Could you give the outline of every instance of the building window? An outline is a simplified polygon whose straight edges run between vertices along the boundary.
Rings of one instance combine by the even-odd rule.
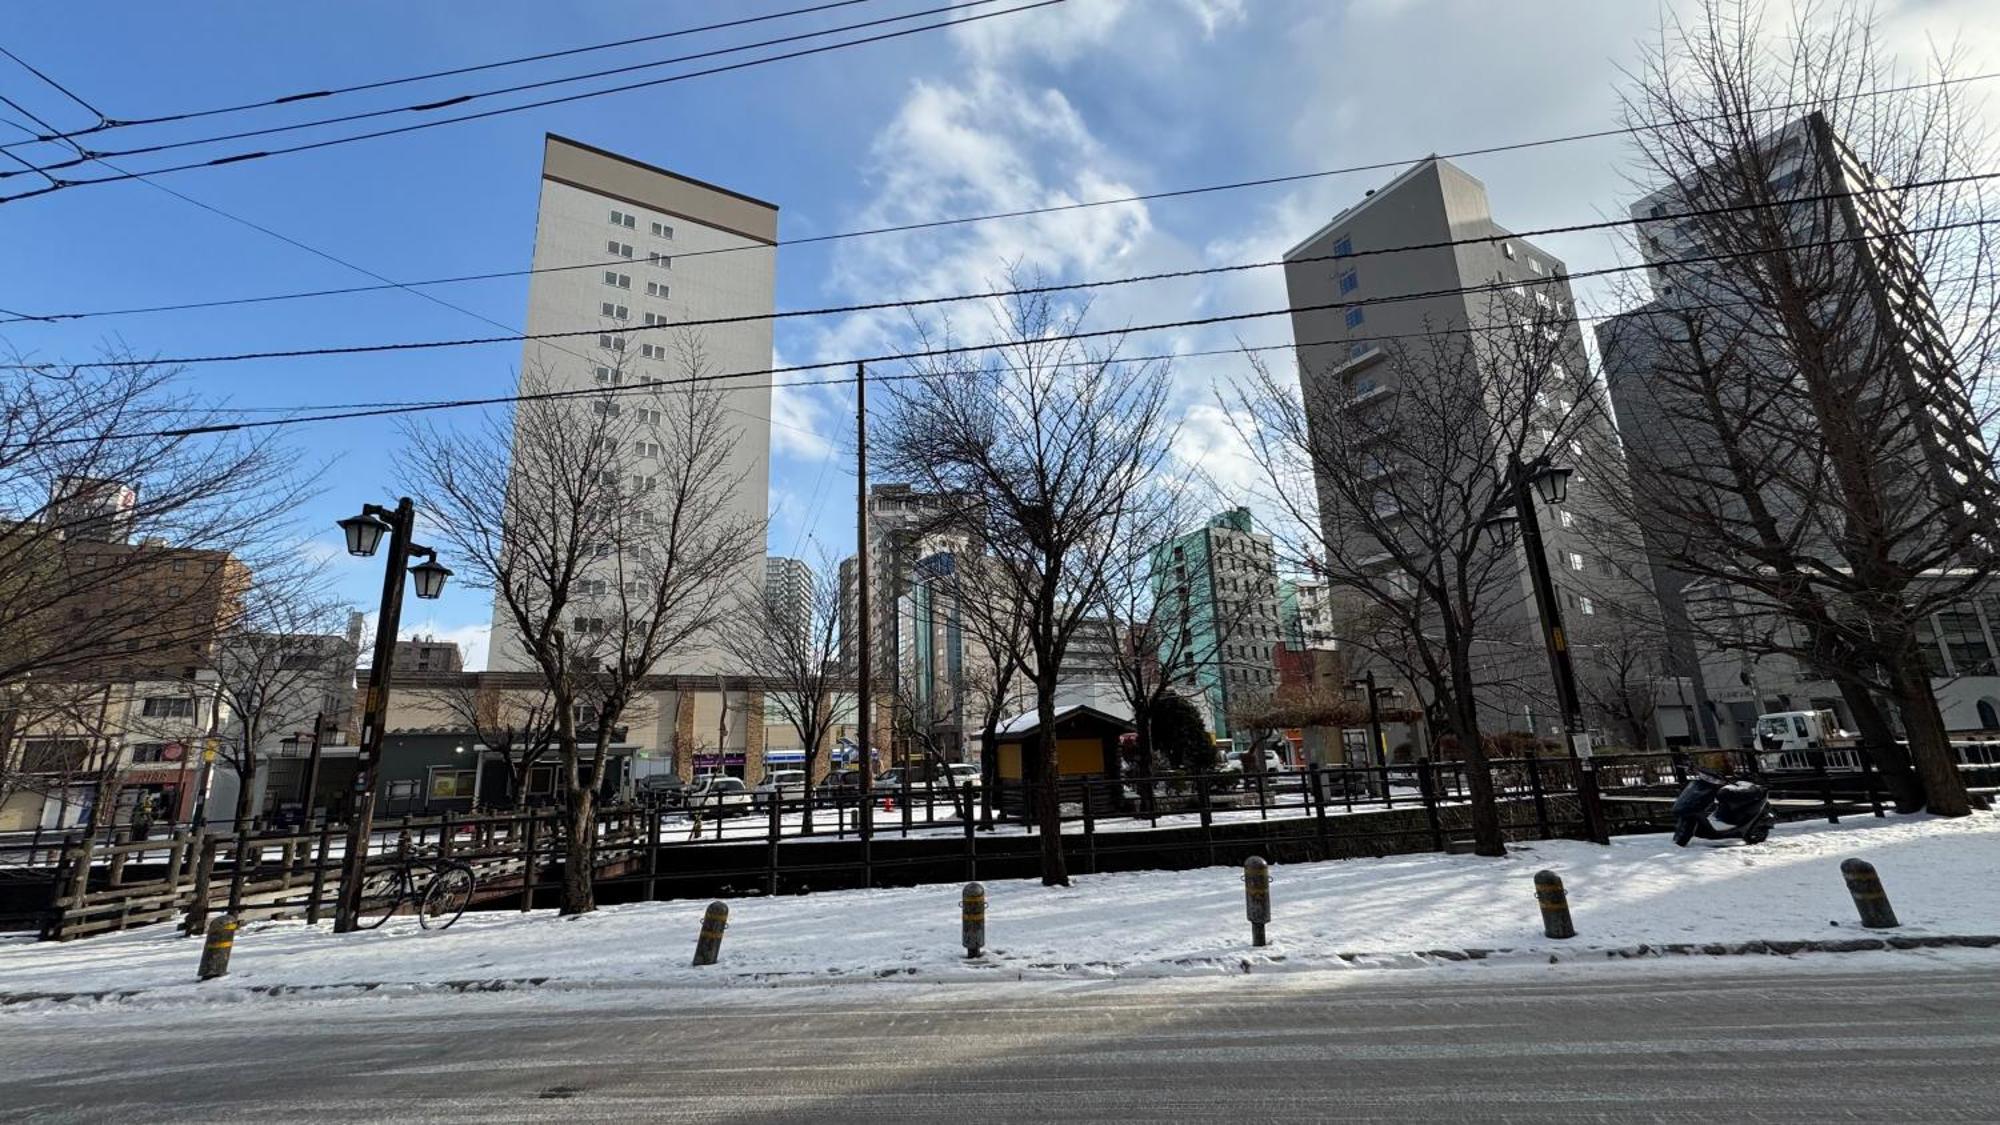
[[[1354,291],[1358,286],[1358,272],[1349,268],[1338,275],[1338,288],[1340,293],[1344,294]]]
[[[1362,309],[1355,307],[1350,307],[1345,312],[1344,319],[1347,327],[1352,328],[1360,326],[1365,321],[1365,315]]]
[[[651,231],[654,236],[671,240],[674,236],[674,228],[670,225],[657,222],[651,222]]]
[[[611,255],[629,259],[634,256],[634,249],[631,244],[622,243],[616,240],[610,240],[607,244],[607,251]]]
[[[669,269],[672,265],[672,259],[670,255],[665,255],[650,251],[648,260],[650,265],[664,269]]]
[[[618,403],[599,402],[593,403],[593,412],[601,416],[616,417],[622,412]]]
[[[1560,512],[1559,517],[1560,523],[1563,528],[1569,528],[1573,526],[1574,520],[1574,515],[1569,511],[1565,510]]]
[[[1594,615],[1595,611],[1592,599],[1586,596],[1578,596],[1577,601],[1579,611],[1584,615]]]
[[[429,791],[431,799],[452,799],[471,798],[474,794],[476,771],[469,769],[431,767]]]
[[[1333,250],[1333,256],[1338,257],[1352,256],[1353,250],[1350,237],[1343,236],[1334,243]]]
[[[135,744],[132,749],[131,760],[134,764],[146,764],[159,763],[177,760],[180,756],[178,744],[166,742],[146,742]]]
[[[1507,259],[1511,260],[1515,258],[1515,252],[1511,242],[1502,242],[1501,247],[1503,254]]]
[[[669,298],[669,290],[666,284],[654,282],[647,282],[646,292],[648,296],[663,298]]]
[[[601,315],[605,317],[620,320],[629,319],[629,311],[626,306],[616,305],[610,302],[603,302],[601,306]]]
[[[621,226],[628,229],[636,229],[636,215],[615,209],[610,211],[610,223],[615,226]]]
[[[1349,359],[1358,358],[1364,354],[1369,350],[1369,345],[1362,342],[1356,342],[1349,345]]]
[[[185,718],[194,716],[194,702],[190,697],[147,697],[142,704],[142,716],[147,717],[162,717]]]
[[[1528,264],[1531,271],[1537,275],[1544,273],[1544,267],[1540,260],[1531,255],[1528,259]]]
[[[667,324],[668,321],[664,314],[657,314],[648,312],[644,314],[644,324],[648,326],[659,326]]]
[[[631,286],[631,276],[613,271],[605,271],[603,280],[606,285],[628,290]]]
[[[1580,553],[1570,552],[1568,556],[1571,570],[1580,572],[1585,569],[1585,562],[1584,558]]]
[[[646,343],[641,344],[641,358],[665,358],[665,350],[663,346]]]

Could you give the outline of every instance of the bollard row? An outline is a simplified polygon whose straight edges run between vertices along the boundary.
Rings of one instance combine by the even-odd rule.
[[[1843,878],[1864,927],[1874,929],[1897,928],[1900,924],[1873,865],[1858,858],[1849,858],[1840,865]],[[1564,885],[1560,877],[1552,871],[1542,870],[1534,875],[1535,892],[1542,916],[1545,935],[1552,939],[1568,939],[1576,936]],[[1246,884],[1250,876],[1246,864]],[[1262,944],[1260,930],[1258,944]]]

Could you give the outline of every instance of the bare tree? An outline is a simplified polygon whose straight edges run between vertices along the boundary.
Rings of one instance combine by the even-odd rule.
[[[1769,33],[1757,7],[1735,0],[1706,0],[1688,20],[1671,19],[1625,95],[1638,156],[1635,179],[1658,193],[1653,222],[1639,228],[1643,251],[1658,265],[1659,300],[1605,330],[1607,367],[1642,380],[1645,439],[1632,442],[1634,497],[1656,551],[1681,579],[1701,582],[1704,603],[1687,619],[1712,645],[1788,655],[1839,685],[1900,805],[1921,797],[1932,812],[1959,816],[1969,810],[1919,643],[1922,623],[1991,580],[1998,504],[1985,430],[1990,423],[1988,374],[2000,335],[2000,273],[1996,273],[1986,185],[1993,147],[1950,79],[1958,60],[1940,55],[1919,84],[1893,61],[1869,12],[1849,4],[1805,6],[1780,34]],[[1895,744],[1872,696],[1892,699],[1909,739],[1908,759]]]
[[[840,596],[837,567],[824,560],[812,572],[805,602],[786,604],[767,597],[746,600],[733,615],[730,628],[722,633],[724,644],[741,667],[765,679],[765,698],[781,718],[794,729],[803,746],[806,796],[810,797],[820,772],[821,754],[827,750],[831,734],[844,715],[851,716],[839,693],[844,681],[838,669]],[[804,832],[812,832],[813,803],[806,801],[802,821]]]
[[[1040,735],[1035,761],[1042,783],[1034,787],[1045,885],[1067,885],[1054,782],[1059,772],[1054,728],[1055,696],[1064,659],[1079,628],[1101,601],[1104,560],[1132,531],[1135,517],[1128,500],[1161,468],[1173,430],[1164,368],[1119,360],[1115,343],[1100,350],[1072,337],[1088,311],[1059,308],[1047,295],[1020,295],[1007,300],[995,323],[998,347],[991,353],[952,353],[920,363],[892,393],[884,452],[891,472],[945,498],[959,526],[978,530],[975,538],[1002,562],[995,572],[1012,581],[1025,608]]]
[[[999,570],[1007,564],[994,555],[975,555],[959,560],[952,577],[951,595],[959,614],[964,643],[962,690],[967,723],[978,727],[981,751],[981,823],[990,830],[998,781],[997,733],[1015,697],[1014,685],[1029,674],[1029,603],[1024,594],[1028,584]]]
[[[610,785],[609,753],[618,725],[648,675],[670,658],[696,662],[713,652],[735,590],[751,582],[748,564],[762,552],[763,526],[734,514],[742,473],[731,457],[740,429],[728,418],[722,390],[709,383],[708,361],[698,336],[684,332],[672,346],[681,386],[617,390],[629,377],[620,368],[610,386],[596,393],[552,397],[546,373],[524,378],[526,397],[510,413],[469,434],[449,434],[430,427],[411,427],[403,467],[426,505],[441,517],[454,560],[464,560],[469,585],[493,591],[511,644],[538,673],[549,693],[567,803],[563,914],[592,911],[598,789]],[[578,727],[581,707],[595,716],[587,747]]]
[[[194,612],[194,607],[224,608],[243,582],[243,566],[282,545],[294,508],[310,493],[295,457],[269,429],[249,438],[233,432],[184,382],[180,372],[126,353],[112,353],[113,368],[81,370],[51,366],[11,373],[0,385],[0,643],[0,686],[33,679],[111,675],[156,666],[177,676],[210,656],[217,613]]]
[[[1250,375],[1222,400],[1263,473],[1270,500],[1294,534],[1298,565],[1340,593],[1346,619],[1337,623],[1339,635],[1364,649],[1404,659],[1423,693],[1448,724],[1466,767],[1476,851],[1494,857],[1505,852],[1480,725],[1478,664],[1487,652],[1517,653],[1522,592],[1519,547],[1498,547],[1487,526],[1514,503],[1509,468],[1590,439],[1605,420],[1563,300],[1531,303],[1498,291],[1487,300],[1487,332],[1439,330],[1389,343],[1382,357],[1348,362],[1331,371],[1302,371],[1297,382],[1278,376],[1252,355]]]
[[[351,701],[357,655],[343,629],[348,608],[332,597],[318,565],[300,561],[286,567],[274,561],[251,580],[217,637],[212,682],[190,683],[193,690],[212,693],[230,715],[216,737],[217,763],[233,772],[238,782],[234,818],[239,827],[247,826],[255,814],[256,787],[266,756],[274,750],[279,739],[311,727],[322,712],[344,713]]]
[[[1657,719],[1659,691],[1665,679],[1667,654],[1666,637],[1653,620],[1654,614],[1629,612],[1614,602],[1606,610],[1614,622],[1612,629],[1600,632],[1589,659],[1578,679],[1578,687],[1588,707],[1619,730],[1630,747],[1636,750],[1654,749],[1657,742]]]

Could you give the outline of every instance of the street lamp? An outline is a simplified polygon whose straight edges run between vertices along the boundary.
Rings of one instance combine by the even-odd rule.
[[[391,546],[387,559],[357,757],[355,811],[349,827],[342,882],[335,923],[335,932],[348,932],[356,928],[374,808],[375,788],[383,738],[396,635],[399,629],[406,574],[420,599],[439,598],[451,571],[437,562],[435,550],[413,542],[414,504],[404,496],[393,509],[365,503],[359,515],[338,521],[351,554],[361,558],[374,555],[386,531]],[[425,560],[412,567],[411,559]]]
[[[1577,767],[1577,786],[1588,833],[1595,842],[1607,843],[1587,731],[1583,720],[1573,666],[1556,592],[1548,565],[1535,496],[1550,504],[1563,503],[1572,469],[1551,463],[1545,454],[1525,463],[1512,456],[1502,490],[1510,493],[1511,509],[1483,521],[1482,527],[1500,538],[1518,528],[1523,540],[1523,546],[1565,730],[1568,755]]]
[[[1374,673],[1371,668],[1363,677],[1350,680],[1349,686],[1358,690],[1364,690],[1367,696],[1371,745],[1368,761],[1370,766],[1379,765],[1383,768],[1382,782],[1383,792],[1387,792],[1387,751],[1382,732],[1379,699],[1383,694],[1394,694],[1395,688],[1378,687]],[[1369,787],[1373,790],[1374,780],[1371,775]]]

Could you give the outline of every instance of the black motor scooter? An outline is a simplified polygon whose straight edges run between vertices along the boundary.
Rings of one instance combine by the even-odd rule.
[[[1692,838],[1715,839],[1741,839],[1747,845],[1759,844],[1767,838],[1776,818],[1771,809],[1766,788],[1751,781],[1729,778],[1706,769],[1696,768],[1671,810],[1675,819],[1674,844],[1685,847]]]

